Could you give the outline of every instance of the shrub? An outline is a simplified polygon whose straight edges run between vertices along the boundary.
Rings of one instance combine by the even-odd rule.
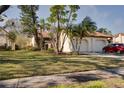
[[[31,38],[29,38],[22,34],[18,34],[20,35],[17,35],[16,44],[22,49],[28,49],[28,47],[30,47],[31,50],[33,48],[29,46],[32,46],[31,45]]]
[[[15,50],[20,50],[19,44],[18,46],[16,43],[15,48]]]
[[[32,47],[32,51],[37,51],[42,50],[36,47]]]
[[[11,51],[11,46],[8,46],[8,48],[7,46],[5,50],[9,51],[10,49]]]
[[[5,50],[6,47],[3,45],[1,47],[0,45],[0,50]]]
[[[52,48],[48,48],[48,52],[54,52],[54,49]]]

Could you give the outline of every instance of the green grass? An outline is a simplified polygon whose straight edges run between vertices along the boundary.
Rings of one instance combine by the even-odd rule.
[[[68,84],[62,84],[54,86],[50,86],[49,88],[123,88],[124,86],[124,80],[120,78],[111,78],[113,79],[99,80],[93,81],[83,82],[85,83],[71,84],[72,85]]]
[[[36,51],[26,51],[23,50],[19,51],[0,51],[0,80],[15,78],[28,77],[28,76],[45,75],[56,74],[72,72],[86,71],[90,70],[99,69],[111,68],[124,66],[124,62],[118,59],[114,60],[116,59],[107,58],[93,57],[86,55],[58,55],[46,53],[44,53]]]

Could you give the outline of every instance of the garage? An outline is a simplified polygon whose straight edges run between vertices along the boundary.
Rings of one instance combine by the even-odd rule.
[[[94,48],[95,46],[95,51],[98,52],[102,52],[103,47],[107,44],[106,43],[104,40],[96,40],[95,44]]]
[[[86,40],[82,40],[80,48],[80,52],[87,52],[88,50],[88,41]]]

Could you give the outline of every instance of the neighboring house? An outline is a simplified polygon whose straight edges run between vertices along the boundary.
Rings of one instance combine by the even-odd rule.
[[[23,34],[19,34],[21,35],[17,35],[16,42],[15,41],[16,45],[17,45],[21,48],[27,47],[28,46],[32,46],[31,41],[32,39],[28,37],[27,37]],[[12,45],[11,41],[8,39],[7,34],[7,33],[1,30],[0,31],[0,44],[1,48],[4,48]]]
[[[106,35],[102,33],[98,32],[95,32],[89,35],[91,36],[87,37],[86,37],[82,40],[80,49],[80,53],[89,52],[102,52],[102,48],[110,43],[107,41],[112,40],[112,35]],[[66,36],[66,40],[64,44],[63,52],[72,52],[73,50],[73,48],[69,38],[67,37]],[[75,42],[75,40],[73,40],[74,42],[74,47],[76,45]],[[63,40],[62,37],[61,40]]]
[[[115,35],[113,37],[113,43],[124,43],[124,33],[119,33]]]

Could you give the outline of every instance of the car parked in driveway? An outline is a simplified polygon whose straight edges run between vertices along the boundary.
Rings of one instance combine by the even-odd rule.
[[[110,44],[106,46],[103,48],[103,52],[108,53],[124,53],[124,44],[120,43],[113,43],[115,44]]]

